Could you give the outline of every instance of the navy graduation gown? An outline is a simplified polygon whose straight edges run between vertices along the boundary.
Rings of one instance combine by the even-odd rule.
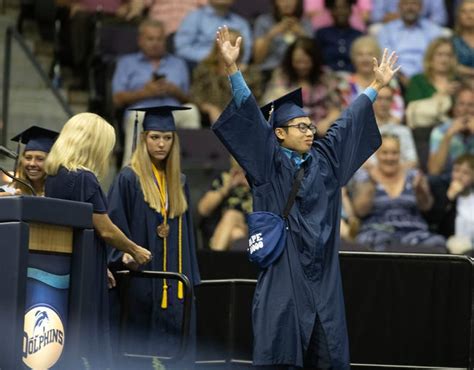
[[[346,184],[353,174],[381,144],[380,134],[376,124],[370,99],[364,94],[357,98],[328,131],[326,137],[315,141],[310,151],[310,158],[304,162],[304,177],[289,217],[289,231],[285,251],[273,265],[260,273],[253,301],[253,322],[254,340],[253,361],[255,365],[279,364],[302,367],[317,318],[321,323],[327,342],[332,367],[336,369],[349,368],[349,351],[338,256],[339,242],[339,228],[341,208],[340,188]],[[251,95],[238,110],[232,100],[212,129],[246,172],[251,186],[255,211],[268,211],[282,215],[297,170],[296,166],[283,151],[277,141],[272,128],[263,117],[254,99]]]
[[[161,309],[162,289],[163,281],[159,279],[132,279],[129,289],[129,313],[126,349],[142,354],[153,354],[162,356],[173,355],[178,350],[179,336],[182,320],[182,303],[177,297],[177,280],[168,280],[168,309]],[[163,221],[161,214],[152,209],[145,201],[137,176],[130,167],[124,167],[116,178],[108,193],[110,218],[129,238],[139,245],[148,249],[152,252],[153,260],[140,268],[144,270],[163,271],[163,239],[157,235],[156,229]],[[200,277],[198,268],[193,227],[189,210],[182,215],[182,234],[183,272],[194,286],[200,284]],[[167,219],[171,229],[167,241],[167,271],[178,272],[178,218]],[[193,303],[190,342],[190,350],[186,362],[192,362],[195,338],[195,312]],[[123,253],[113,249],[109,256],[109,265],[119,267]],[[182,180],[189,209],[189,195],[187,185],[183,174]]]
[[[79,368],[86,360],[92,370],[112,368],[108,307],[107,266],[107,256],[105,242],[94,232],[94,243],[89,254],[93,257],[85,263],[80,263],[85,275],[90,276],[89,280],[95,282],[94,286],[82,287],[84,293],[89,294],[85,299],[83,310],[85,319],[81,322],[81,331],[86,334],[81,340],[79,352],[81,359],[71,359]],[[88,203],[92,204],[94,213],[107,213],[106,197],[101,188],[97,178],[92,172],[83,170],[69,171],[61,166],[56,176],[48,176],[45,183],[45,196],[55,198]]]

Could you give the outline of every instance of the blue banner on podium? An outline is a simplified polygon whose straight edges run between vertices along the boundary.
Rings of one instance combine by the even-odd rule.
[[[70,269],[71,259],[69,255],[64,255],[37,253],[30,253],[27,272],[27,281],[23,349],[23,362],[30,369],[51,369],[60,358],[67,338],[67,321]]]

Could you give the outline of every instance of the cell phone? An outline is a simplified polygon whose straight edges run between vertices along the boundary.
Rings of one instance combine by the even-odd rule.
[[[153,80],[156,81],[160,79],[162,79],[166,77],[166,75],[157,73],[155,72],[153,72],[152,77],[153,75]]]

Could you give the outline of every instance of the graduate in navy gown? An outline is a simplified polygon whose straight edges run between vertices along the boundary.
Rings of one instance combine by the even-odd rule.
[[[81,347],[78,351],[81,358],[70,360],[75,362],[72,369],[87,362],[92,370],[112,368],[109,332],[107,278],[107,264],[106,243],[130,254],[136,262],[140,264],[147,263],[151,258],[150,252],[127,238],[120,229],[111,222],[107,214],[107,201],[97,178],[104,176],[109,165],[110,155],[115,143],[115,135],[113,127],[98,115],[91,113],[81,113],[74,116],[66,123],[51,150],[46,162],[45,169],[48,175],[45,186],[45,196],[50,197],[88,203],[92,204],[93,212],[92,222],[95,230],[95,244],[93,250],[94,259],[83,264],[84,273],[94,276],[96,283],[94,287],[83,287],[89,294],[91,304],[87,305],[88,310],[84,316],[89,318],[80,325],[87,325],[88,335],[81,339]]]
[[[232,84],[233,98],[212,129],[247,173],[253,196],[254,211],[267,211],[282,215],[297,170],[303,166],[304,176],[288,219],[289,228],[285,250],[275,262],[260,273],[253,301],[254,365],[276,369],[300,368],[309,369],[349,369],[349,352],[338,254],[341,205],[341,188],[382,143],[372,108],[377,91],[389,82],[397,70],[393,67],[397,59],[394,53],[389,56],[385,50],[380,66],[374,58],[375,81],[353,103],[331,127],[324,138],[314,140],[316,128],[302,108],[301,90],[297,90],[273,102],[271,116],[268,122],[263,115],[235,63],[239,53],[241,37],[233,45],[230,41],[225,25],[217,32],[217,41]]]
[[[55,140],[59,133],[51,130],[34,125],[14,136],[11,140],[18,143],[17,151],[18,157],[16,167],[14,171],[16,177],[32,187],[36,195],[40,196],[44,196],[44,187],[46,176],[44,168],[46,158]],[[8,185],[0,187],[0,196],[5,195],[33,195],[32,190],[17,180]],[[21,154],[20,153],[20,148],[21,144],[26,144]]]
[[[123,168],[115,180],[109,192],[109,214],[111,218],[129,238],[149,249],[154,257],[150,263],[143,266],[143,270],[167,271],[185,274],[193,286],[199,284],[200,278],[197,262],[193,225],[190,212],[188,185],[180,169],[180,148],[172,111],[190,108],[169,106],[138,109],[145,112],[143,123],[143,131],[139,137],[137,146],[133,153],[130,165]],[[129,288],[128,303],[129,316],[125,338],[125,346],[123,350],[137,354],[163,356],[173,356],[178,352],[183,316],[183,285],[172,279],[131,279]],[[193,308],[189,349],[184,359],[177,364],[167,364],[166,369],[170,368],[183,370],[192,367],[194,363],[195,317]],[[110,267],[120,268],[138,269],[127,254],[114,250],[110,256]],[[151,359],[148,363],[147,368],[151,368]]]

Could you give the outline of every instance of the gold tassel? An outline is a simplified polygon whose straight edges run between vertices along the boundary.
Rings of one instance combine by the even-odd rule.
[[[178,283],[178,299],[183,299],[184,297],[183,283],[180,280]]]
[[[168,286],[165,281],[163,286],[163,290],[161,306],[162,309],[167,309],[168,305],[168,298],[167,300],[168,295],[167,292]]]
[[[182,259],[183,255],[182,250],[182,215],[179,216],[178,225],[178,271],[181,275],[182,273],[182,266],[183,262]],[[182,300],[184,297],[184,289],[183,284],[180,280],[178,283],[178,290],[177,294],[178,298]]]

